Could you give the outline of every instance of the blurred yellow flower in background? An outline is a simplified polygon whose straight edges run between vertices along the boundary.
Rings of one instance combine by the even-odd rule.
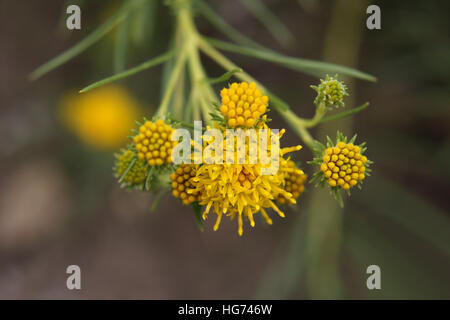
[[[61,119],[64,125],[70,130],[84,143],[97,149],[106,150],[114,149],[123,145],[126,141],[135,123],[135,119],[139,117],[139,107],[135,100],[125,88],[118,86],[105,86],[83,94],[75,93],[66,94],[61,101]]]

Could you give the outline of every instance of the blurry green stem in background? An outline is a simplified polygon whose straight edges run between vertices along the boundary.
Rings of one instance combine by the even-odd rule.
[[[335,201],[325,195],[326,190],[315,188],[305,211],[307,215],[307,231],[306,238],[307,244],[304,261],[306,262],[306,274],[308,297],[315,299],[331,299],[342,298],[343,292],[341,278],[340,265],[342,234],[342,219],[343,211]],[[362,22],[366,1],[336,0],[334,4],[332,15],[325,42],[324,55],[324,60],[330,60],[352,66],[356,66],[358,57],[362,34]],[[319,136],[336,131],[336,121],[330,125],[328,121],[339,119],[339,114],[321,120],[328,123],[319,127]],[[352,132],[352,121],[349,117],[344,120],[339,121],[339,128],[345,132]],[[364,109],[368,104],[348,111],[343,115],[353,114]],[[356,95],[353,91],[350,100]],[[352,79],[346,79],[347,84]],[[346,38],[340,37],[344,33]],[[341,52],[336,52],[338,47]]]
[[[272,10],[265,5],[263,1],[259,0],[241,0],[241,3],[260,21],[262,25],[266,27],[268,31],[272,34],[272,36],[280,42],[280,44],[286,47],[293,43],[295,40],[294,36],[281,20],[274,14]]]
[[[343,297],[340,268],[342,219],[343,212],[338,203],[328,196],[329,190],[315,187],[306,202],[306,207],[299,208],[303,213],[298,216],[296,221],[292,228],[288,247],[281,259],[283,264],[276,269],[281,270],[282,275],[274,274],[275,265],[269,265],[264,283],[256,294],[256,298],[286,299],[294,297],[299,291],[300,280],[306,278],[306,297],[314,299],[337,299]],[[340,48],[341,52],[336,60],[347,65],[356,65],[359,49],[361,34],[360,24],[364,5],[364,1],[358,2],[358,6],[350,0],[336,0],[331,22],[328,28],[327,39],[325,43],[324,56],[325,60],[331,60],[335,56],[336,48]],[[302,137],[306,144],[313,143],[313,139],[306,128],[312,126],[319,125],[316,136],[323,136],[336,131],[337,122],[340,129],[350,132],[352,125],[351,120],[344,118],[367,108],[368,102],[361,106],[329,117],[323,117],[323,112],[319,111],[312,119],[306,120],[299,118],[289,110],[280,111],[280,113]],[[345,39],[340,38],[339,34],[347,34]],[[351,81],[347,77],[346,82]],[[330,120],[341,120],[336,122]]]

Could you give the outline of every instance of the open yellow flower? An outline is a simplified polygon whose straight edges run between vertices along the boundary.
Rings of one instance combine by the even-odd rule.
[[[268,224],[272,224],[272,220],[264,209],[271,208],[278,213],[282,218],[286,215],[278,208],[274,201],[281,195],[290,203],[296,203],[293,194],[283,189],[285,183],[285,179],[288,174],[293,172],[294,169],[287,166],[280,166],[277,173],[270,175],[265,175],[261,174],[261,170],[268,165],[262,165],[258,158],[258,162],[254,164],[228,164],[230,163],[205,164],[197,165],[196,172],[196,176],[192,179],[195,189],[188,191],[190,193],[195,193],[199,194],[199,204],[206,206],[203,215],[203,219],[206,219],[211,210],[217,214],[217,219],[213,230],[217,230],[221,222],[223,215],[229,216],[232,220],[237,216],[238,224],[238,234],[243,235],[243,221],[245,217],[249,220],[252,227],[255,226],[254,215],[260,212]],[[279,153],[280,162],[285,161],[282,156],[289,152],[300,150],[302,146],[296,146],[287,148],[280,148]],[[279,139],[284,134],[285,130],[281,130],[279,134]],[[248,156],[248,145],[246,145],[246,156]]]

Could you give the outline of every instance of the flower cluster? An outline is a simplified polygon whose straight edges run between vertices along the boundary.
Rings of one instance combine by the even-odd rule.
[[[287,154],[301,149],[300,145],[289,147],[280,147],[280,140],[285,133],[285,128],[279,131],[269,127],[266,113],[269,101],[255,83],[234,83],[221,91],[222,104],[219,108],[221,115],[213,114],[213,126],[200,127],[193,126],[195,139],[178,141],[172,141],[172,135],[178,126],[191,127],[179,121],[156,119],[139,124],[132,137],[132,143],[116,157],[115,175],[123,185],[130,187],[141,186],[143,190],[158,192],[162,189],[171,190],[172,196],[181,200],[183,204],[192,206],[198,223],[212,215],[216,217],[213,230],[217,231],[224,217],[237,220],[239,236],[243,234],[245,221],[248,221],[251,227],[255,227],[255,216],[260,215],[268,224],[272,224],[269,210],[273,210],[281,217],[286,216],[280,208],[284,205],[297,203],[299,196],[304,192],[307,176]],[[310,181],[329,188],[342,206],[343,200],[340,191],[344,190],[349,194],[352,187],[360,187],[366,176],[370,175],[370,166],[372,162],[363,154],[366,150],[365,143],[355,145],[356,135],[349,140],[338,132],[335,142],[328,138],[326,146],[314,140],[308,144],[314,152],[314,159],[310,162],[319,168]],[[319,92],[315,103],[324,113],[329,106],[342,104],[342,97],[346,95],[345,86],[334,78],[327,77],[315,89]],[[175,154],[183,157],[181,165],[171,157],[174,148]],[[197,140],[200,135],[201,141]]]
[[[323,162],[320,168],[327,180],[326,181],[332,188],[337,186],[347,190],[356,185],[360,181],[364,180],[365,176],[364,173],[366,169],[365,165],[367,162],[367,157],[361,155],[361,148],[350,143],[339,142],[334,148],[327,148],[323,157]]]
[[[147,121],[139,127],[139,133],[133,137],[133,142],[135,143],[135,147],[138,153],[138,158],[141,160],[146,160],[149,166],[160,166],[166,163],[171,163],[171,155],[172,149],[176,144],[176,142],[169,140],[174,129],[169,125],[160,119],[155,122]]]
[[[233,128],[236,127],[240,127],[249,128],[254,126],[262,115],[266,112],[269,99],[267,96],[262,95],[262,93],[253,82],[249,84],[245,82],[240,83],[233,83],[227,88],[222,89],[221,94],[221,100],[222,104],[220,107],[220,111],[227,121],[228,126]]]
[[[288,153],[299,150],[301,146],[280,148],[278,143],[279,150],[277,150],[279,167],[273,174],[262,174],[262,170],[269,165],[261,163],[260,158],[254,163],[245,162],[240,165],[236,160],[237,155],[235,151],[233,163],[207,163],[197,164],[195,177],[190,178],[189,186],[193,185],[194,189],[189,189],[186,193],[198,196],[198,204],[205,207],[202,216],[205,220],[212,211],[217,217],[213,230],[217,230],[224,215],[232,220],[237,218],[239,235],[243,235],[243,223],[246,218],[252,227],[256,225],[254,215],[261,214],[268,224],[273,224],[266,209],[272,209],[282,217],[286,216],[274,202],[295,204],[299,195],[303,190],[304,172],[293,165],[292,161],[283,157]],[[261,92],[254,83],[248,84],[244,82],[239,84],[234,82],[229,88],[221,91],[223,105],[220,109],[225,118],[226,123],[215,126],[224,131],[226,126],[233,127],[241,125],[245,133],[254,125],[266,131],[257,131],[256,141],[259,140],[261,132],[279,140],[285,132],[284,128],[276,136],[264,121],[257,122],[266,110],[268,101],[267,96],[263,96]],[[250,138],[245,141],[244,153],[245,159],[249,159],[252,148]],[[269,143],[264,151],[270,155],[275,151]],[[223,143],[224,155],[229,151],[229,146]],[[173,175],[174,180],[177,175]]]
[[[336,143],[329,138],[326,147],[318,142],[314,151],[315,157],[311,163],[316,165],[321,169],[313,175],[312,182],[317,182],[322,186],[327,185],[331,188],[332,192],[341,205],[343,205],[342,197],[339,191],[343,189],[349,194],[351,188],[355,186],[360,188],[362,183],[366,176],[369,176],[371,171],[370,166],[373,162],[367,159],[364,153],[367,149],[365,146],[365,142],[359,145],[355,145],[356,134],[349,141],[342,133],[338,132],[336,138]]]

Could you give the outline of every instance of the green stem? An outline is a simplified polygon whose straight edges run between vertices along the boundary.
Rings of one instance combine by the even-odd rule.
[[[323,118],[319,121],[320,124],[323,123],[327,122],[341,119],[357,113],[365,109],[369,106],[369,103],[367,101],[366,103],[360,106],[341,113],[327,117]]]
[[[186,60],[187,56],[187,52],[186,47],[180,48],[180,53],[177,58],[174,68],[171,73],[167,87],[161,103],[156,113],[157,117],[167,113],[169,103],[172,96],[172,93],[178,80],[179,76],[185,65]]]
[[[319,123],[326,113],[327,112],[327,108],[325,104],[324,103],[320,103],[319,106],[316,107],[316,111],[314,117],[311,119],[307,120],[303,120],[304,126],[308,128],[311,128],[315,126]]]
[[[195,27],[189,5],[179,12],[179,22],[185,36],[185,42],[188,52],[188,62],[190,70],[191,80],[193,88],[192,102],[194,109],[194,118],[196,118],[201,110],[203,118],[207,123],[210,122],[211,118],[209,113],[213,110],[210,105],[211,101],[217,101],[217,99],[210,84],[206,80],[208,79],[201,63],[199,52],[199,40],[201,39]]]

